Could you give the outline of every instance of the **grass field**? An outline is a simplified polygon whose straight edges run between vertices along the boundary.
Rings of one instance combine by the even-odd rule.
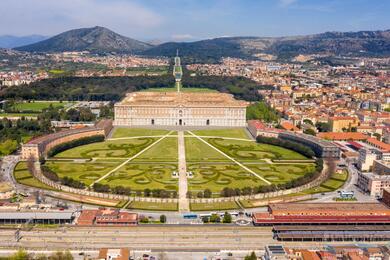
[[[231,138],[250,139],[245,129],[243,128],[234,128],[230,129],[224,129],[204,130],[199,130],[193,131],[191,132],[199,136],[210,136],[227,137]]]
[[[120,186],[129,187],[133,190],[138,190],[142,191],[147,188],[151,189],[164,189],[170,191],[177,191],[177,186],[178,180],[171,177],[172,172],[177,170],[177,165],[172,163],[173,164],[161,163],[128,163],[104,179],[99,182],[101,183],[110,185],[111,187]]]
[[[197,93],[201,92],[210,93],[216,93],[217,91],[212,89],[204,88],[196,88],[182,87],[181,90],[182,92],[191,93]],[[174,87],[170,88],[152,88],[141,90],[144,92],[174,92],[178,90]]]
[[[251,187],[263,185],[266,185],[266,183],[252,174],[237,165],[232,163],[228,164],[214,163],[206,164],[198,163],[196,164],[191,164],[187,166],[188,171],[192,171],[194,175],[193,179],[188,179],[189,190],[193,192],[203,191],[205,188],[210,189],[214,193],[219,193],[224,187],[235,188]]]
[[[49,190],[54,190],[54,189],[47,185],[39,181],[31,175],[27,168],[27,163],[25,162],[19,162],[16,166],[15,168],[14,175],[15,180],[19,183],[28,186]]]
[[[203,162],[207,161],[214,162],[230,162],[230,160],[217,151],[210,147],[206,144],[194,137],[185,137],[185,142],[186,158],[187,162]]]
[[[114,168],[119,164],[118,162],[102,161],[98,161],[83,163],[74,162],[66,161],[49,161],[45,163],[50,169],[57,173],[60,178],[67,176],[80,181],[88,185],[89,185]]]
[[[257,187],[267,185],[265,181],[257,177],[256,174],[273,184],[281,184],[300,177],[314,169],[314,163],[307,162],[295,163],[271,162],[270,159],[293,160],[306,158],[298,153],[276,146],[261,144],[250,141],[244,129],[229,129],[207,130],[194,131],[197,135],[212,136],[222,136],[217,138],[202,138],[207,143],[187,134],[185,138],[185,146],[187,166],[187,170],[193,172],[193,178],[188,178],[188,189],[194,194],[209,188],[213,193],[213,197],[218,197],[223,188],[241,189],[247,187]],[[170,133],[166,130],[131,128],[117,128],[114,133],[114,137],[119,138],[81,146],[60,153],[52,160],[47,160],[47,165],[62,178],[67,176],[89,185],[106,174],[126,160],[137,154],[158,140],[159,136]],[[174,192],[178,192],[178,178],[172,178],[172,173],[178,170],[178,145],[177,132],[173,131],[172,133],[103,179],[99,183],[108,185],[112,188],[120,185],[129,188],[133,191],[140,191],[158,189]],[[213,146],[237,161],[232,160],[211,147]],[[224,139],[224,137],[238,138],[246,140],[238,140]],[[70,160],[56,160],[66,158]],[[141,137],[145,135],[150,137]]]
[[[247,142],[235,140],[231,140],[219,138],[208,138],[207,141],[215,147],[222,151],[228,155],[238,160],[243,161],[249,161],[265,159],[292,160],[303,160],[308,158],[296,152],[281,147],[265,144],[260,144],[253,142]]]
[[[113,133],[112,138],[134,137],[141,136],[155,136],[164,135],[168,133],[170,131],[165,130],[151,129],[131,128],[116,128]]]
[[[216,210],[218,211],[236,209],[240,209],[238,205],[233,201],[231,203],[230,201],[228,202],[208,203],[191,203],[190,206],[191,211],[205,211]]]
[[[342,187],[348,178],[348,173],[349,172],[345,171],[342,173],[333,173],[331,177],[320,185],[320,186],[306,190],[300,193],[300,194],[304,195],[305,194],[309,194],[322,193],[331,192],[336,190]]]
[[[38,115],[34,113],[0,113],[0,117],[29,117],[36,118]]]
[[[136,161],[159,162],[177,162],[178,158],[178,141],[176,137],[167,137],[158,143],[142,154],[138,157],[134,159],[135,163]]]
[[[178,206],[177,203],[164,203],[148,202],[144,202],[134,201],[126,208],[131,209],[137,209],[161,211],[176,211],[178,210]]]
[[[42,110],[47,108],[50,106],[56,107],[58,108],[62,108],[71,104],[73,104],[72,103],[64,101],[63,102],[59,102],[53,101],[54,102],[42,101],[32,101],[30,102],[19,102],[14,105],[14,108],[19,111],[23,112],[24,111],[29,111],[37,113],[42,112]]]
[[[80,146],[60,153],[55,156],[58,158],[92,158],[96,157],[103,158],[127,158],[132,156],[136,154],[140,151],[144,149],[151,144],[157,140],[154,138],[146,138],[140,138],[124,140],[115,140],[96,143]]]

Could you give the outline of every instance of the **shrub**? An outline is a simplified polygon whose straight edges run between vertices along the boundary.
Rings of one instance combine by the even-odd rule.
[[[66,150],[79,146],[97,142],[101,142],[105,139],[104,135],[96,135],[94,136],[82,138],[68,142],[57,145],[52,148],[47,154],[48,157],[52,157],[57,154]]]

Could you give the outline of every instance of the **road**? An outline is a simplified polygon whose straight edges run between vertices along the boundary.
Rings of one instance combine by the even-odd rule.
[[[271,227],[251,227],[203,225],[183,226],[160,226],[145,225],[134,227],[76,227],[36,229],[21,231],[21,238],[18,243],[15,240],[15,230],[0,230],[0,247],[7,248],[23,247],[29,249],[56,249],[91,250],[100,248],[115,247],[113,248],[125,247],[137,250],[171,251],[173,250],[190,251],[213,250],[217,251],[222,250],[250,250],[263,249],[265,245],[278,243],[272,237]],[[300,247],[304,246],[317,247],[330,243],[308,242],[290,242],[282,244],[289,246]]]

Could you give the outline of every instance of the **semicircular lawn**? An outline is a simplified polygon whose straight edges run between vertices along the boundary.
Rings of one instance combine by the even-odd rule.
[[[55,172],[62,178],[66,176],[82,182],[88,186],[99,180],[99,184],[106,184],[113,188],[117,186],[127,187],[134,191],[140,191],[158,189],[170,191],[178,191],[178,179],[174,173],[178,171],[178,135],[174,130],[169,136],[161,137],[170,132],[164,130],[144,131],[147,136],[140,136],[142,130],[127,128],[123,130],[117,130],[117,134],[122,137],[105,140],[107,141],[79,146],[60,153],[46,162],[47,166]],[[314,171],[315,165],[304,156],[291,150],[276,146],[264,144],[259,144],[248,138],[243,138],[246,133],[242,130],[235,129],[229,138],[229,130],[216,130],[193,132],[195,136],[189,133],[185,133],[185,155],[187,166],[187,171],[193,172],[193,177],[188,179],[188,190],[195,193],[209,188],[217,197],[225,187],[235,189],[252,188],[274,184],[282,184],[299,178],[310,172]],[[283,162],[283,160],[303,160],[296,162]],[[218,134],[224,135],[221,137],[214,137]]]
[[[54,156],[57,158],[127,158],[133,156],[153,143],[157,140],[157,138],[147,137],[142,137],[138,138],[121,140],[111,140],[79,146],[62,152]]]

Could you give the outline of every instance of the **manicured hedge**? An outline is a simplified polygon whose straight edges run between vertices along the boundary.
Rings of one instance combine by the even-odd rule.
[[[312,149],[306,146],[296,142],[288,141],[270,137],[257,136],[256,140],[259,144],[260,143],[268,144],[278,146],[295,151],[309,158],[311,158],[315,156],[315,154]]]
[[[86,137],[82,138],[68,142],[60,144],[52,148],[47,154],[48,157],[52,157],[57,154],[66,150],[79,146],[97,142],[102,142],[105,140],[105,136],[103,135],[94,135],[96,136]]]

